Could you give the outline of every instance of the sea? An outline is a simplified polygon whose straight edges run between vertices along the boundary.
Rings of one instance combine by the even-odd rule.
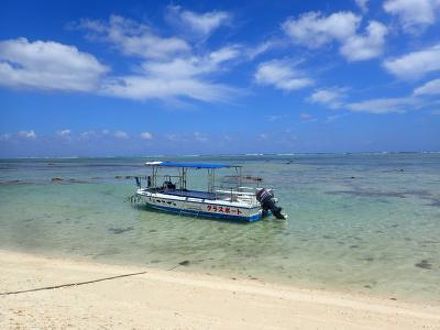
[[[29,158],[0,160],[0,248],[49,256],[123,265],[138,265],[167,270],[177,267],[178,271],[204,273],[231,278],[242,278],[299,287],[356,293],[414,301],[440,302],[440,153],[359,153],[355,154],[265,154],[211,156],[203,155],[99,158]],[[289,216],[287,222],[269,217],[254,223],[239,223],[161,213],[131,204],[130,199],[136,188],[133,176],[150,175],[143,163],[153,160],[165,160],[243,165],[243,174],[264,178],[259,186],[273,188],[279,204]],[[190,170],[188,185],[198,189],[206,189],[206,171]],[[218,172],[218,185],[222,184],[222,175],[232,175],[226,169]],[[162,174],[176,175],[171,168]]]

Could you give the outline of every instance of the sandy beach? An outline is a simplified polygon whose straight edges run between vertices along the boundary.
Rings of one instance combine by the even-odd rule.
[[[179,267],[171,271],[146,268],[118,266],[51,258],[7,251],[2,250],[0,254],[0,329],[22,329],[33,328],[48,329],[69,328],[186,329],[373,329],[440,329],[440,306],[408,303],[382,298],[352,295],[282,286],[246,279],[221,278],[207,274],[196,274],[179,271]],[[23,292],[27,290],[64,285],[73,283],[77,285]]]

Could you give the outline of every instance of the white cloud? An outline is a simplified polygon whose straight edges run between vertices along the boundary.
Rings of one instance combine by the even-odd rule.
[[[89,131],[85,131],[81,133],[80,134],[80,139],[84,139],[85,140],[96,137],[98,136],[96,132],[93,130],[87,130]]]
[[[217,65],[230,60],[237,58],[241,55],[239,46],[235,45],[236,46],[230,46],[224,47],[210,53],[208,57],[209,58],[208,63],[212,61],[212,65]]]
[[[148,26],[120,16],[111,15],[108,22],[104,22],[92,20],[82,20],[77,27],[89,31],[89,36],[93,39],[101,39],[114,45],[121,50],[123,54],[152,59],[165,59],[170,58],[179,54],[186,54],[191,50],[191,46],[184,40],[174,37],[161,37],[155,34],[152,29]]]
[[[268,51],[273,48],[278,47],[279,47],[284,44],[283,42],[276,40],[270,40],[261,43],[253,47],[249,47],[246,51],[246,55],[247,55],[249,59],[253,59],[262,54]]]
[[[438,71],[440,70],[440,44],[422,50],[409,53],[398,58],[385,60],[383,64],[386,70],[399,78],[410,79],[419,78],[428,73]]]
[[[65,138],[70,137],[71,133],[71,130],[69,129],[64,129],[62,130],[58,130],[56,133],[57,136]]]
[[[261,63],[258,67],[257,71],[254,76],[257,83],[264,85],[271,85],[278,89],[290,91],[301,89],[309,86],[313,84],[313,80],[307,77],[296,69],[295,64],[284,60],[275,60],[267,62]]]
[[[227,46],[211,52],[204,56],[194,56],[182,58],[176,58],[169,61],[150,61],[142,63],[142,68],[148,76],[157,78],[158,79],[164,78],[168,79],[185,78],[200,76],[222,70],[225,67],[220,65],[238,58],[240,54],[239,46]]]
[[[123,131],[119,130],[117,131],[112,135],[116,138],[121,139],[128,139],[129,137],[127,133]]]
[[[358,34],[357,31],[361,21],[361,17],[351,12],[340,12],[334,13],[328,16],[324,16],[319,12],[309,12],[302,15],[297,19],[290,18],[284,22],[282,26],[285,32],[292,40],[296,44],[304,46],[312,49],[321,47],[332,42],[338,42],[340,45],[340,53],[350,61],[357,61],[366,60],[380,56],[382,53],[386,35],[389,30],[382,23],[375,21],[370,21],[363,34]]]
[[[365,13],[369,10],[368,9],[367,5],[369,0],[355,0],[356,3],[363,13]]]
[[[207,136],[204,135],[199,132],[194,132],[193,134],[193,138],[198,142],[204,143],[208,141],[208,140]]]
[[[419,87],[414,90],[414,95],[440,95],[440,79],[434,79]]]
[[[165,100],[180,97],[192,98],[196,100],[208,102],[225,101],[232,97],[232,95],[236,94],[236,90],[224,85],[211,83],[189,78],[179,78],[173,79],[160,77],[138,76],[124,76],[108,80],[103,86],[102,93],[107,95],[138,100],[154,99]]]
[[[149,26],[118,16],[111,16],[108,22],[85,20],[80,22],[79,27],[93,33],[89,36],[111,43],[120,49],[124,55],[134,55],[140,58],[141,62],[134,66],[134,72],[103,78],[99,94],[142,101],[150,99],[156,99],[168,102],[180,103],[184,99],[190,99],[207,102],[221,102],[228,101],[240,93],[237,89],[215,82],[216,75],[220,72],[226,71],[229,66],[239,61],[242,54],[242,47],[238,45],[230,45],[211,51],[198,48],[193,48],[185,41],[176,37],[162,38],[155,34]],[[211,20],[213,13],[202,14],[202,21],[213,29],[215,25]],[[178,7],[169,7],[175,9],[179,15],[189,20],[194,13],[182,10]],[[218,24],[224,21],[220,20]]]
[[[340,50],[341,54],[350,61],[358,61],[365,60],[377,57],[381,55],[383,51],[383,47],[385,42],[385,37],[388,32],[387,27],[381,23],[376,21],[370,21],[368,26],[367,26],[365,35],[354,35],[348,38],[341,47]]]
[[[308,98],[308,102],[321,104],[327,106],[332,109],[336,109],[342,107],[342,100],[344,96],[345,89],[339,88],[331,88],[329,89],[318,89],[313,92],[313,94]]]
[[[227,24],[231,20],[231,16],[229,13],[222,11],[215,11],[203,13],[198,13],[187,10],[183,10],[180,6],[169,6],[167,18],[170,23],[177,25],[180,29],[187,30],[194,36],[195,35],[202,37],[206,37],[221,26]]]
[[[435,23],[437,14],[438,14],[440,7],[440,0],[386,0],[383,5],[384,10],[389,14],[397,16],[404,30],[410,32],[414,32],[420,29]]]
[[[149,132],[145,131],[147,132],[143,132],[140,134],[140,138],[145,140],[149,140],[153,139],[153,135]]]
[[[356,112],[363,112],[376,114],[397,113],[403,113],[413,109],[420,108],[420,104],[418,100],[414,98],[408,97],[404,97],[400,98],[384,98],[372,99],[364,101],[347,104],[347,108],[351,111]]]
[[[221,84],[211,82],[210,75],[225,70],[227,64],[239,57],[240,53],[238,46],[227,46],[211,52],[203,56],[179,57],[171,60],[163,61],[144,61],[140,67],[144,70],[135,75],[130,75],[112,78],[105,81],[102,89],[102,93],[109,95],[139,100],[154,99],[166,100],[180,97],[189,98],[201,101],[210,102],[227,101],[240,92],[231,87]]]
[[[101,76],[108,71],[108,68],[100,63],[95,57],[87,53],[81,52],[75,47],[51,41],[40,41],[30,42],[24,38],[0,41],[0,84],[11,87],[30,88],[50,90],[83,91],[93,91],[97,88]]]
[[[21,130],[23,131],[19,131],[17,134],[19,137],[29,139],[35,139],[37,138],[37,134],[32,130],[27,131],[25,130]]]
[[[351,12],[342,12],[334,13],[329,16],[325,17],[319,12],[309,12],[302,15],[296,20],[291,18],[285,21],[282,25],[285,32],[295,43],[311,48],[318,48],[335,40],[344,41],[355,34],[361,18]]]

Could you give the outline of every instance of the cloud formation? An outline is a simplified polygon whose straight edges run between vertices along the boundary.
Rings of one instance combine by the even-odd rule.
[[[63,44],[51,41],[37,41],[31,42],[24,38],[20,38],[0,41],[0,85],[12,87],[52,90],[75,91],[87,92],[96,90],[99,84],[100,79],[109,69],[98,61],[93,55],[79,51],[76,47]]]
[[[370,21],[364,33],[359,35],[357,32],[361,21],[361,17],[351,12],[347,11],[345,12],[339,12],[326,16],[319,12],[310,12],[303,14],[296,19],[292,18],[287,19],[282,25],[283,29],[295,44],[303,46],[312,49],[316,49],[333,42],[340,43],[340,52],[348,61],[359,61],[371,59],[381,55],[385,41],[385,37],[388,31],[385,25],[376,21]]]
[[[304,88],[312,85],[314,81],[303,73],[296,69],[296,64],[285,60],[271,60],[273,61],[264,62],[259,65],[254,76],[256,83],[263,85],[271,85],[278,89],[286,91],[292,91]]]
[[[355,2],[364,14],[365,13],[368,11],[368,1],[370,0],[355,0]]]
[[[124,17],[115,15],[111,15],[108,22],[104,21],[83,19],[77,26],[80,29],[86,30],[90,39],[95,40],[100,40],[112,44],[125,55],[149,59],[168,59],[174,56],[182,54],[186,54],[191,51],[191,47],[185,40],[175,37],[162,37],[153,32],[152,28],[146,25]]]
[[[25,131],[27,130],[23,130],[18,132],[17,131],[17,136],[22,138],[29,139],[35,139],[37,138],[37,134],[33,130]]]
[[[124,131],[119,130],[117,131],[112,135],[116,138],[119,139],[128,139],[129,137],[129,135]]]
[[[202,13],[198,13],[184,9],[180,6],[171,5],[167,7],[168,12],[166,17],[169,22],[190,35],[199,37],[206,38],[212,34],[217,28],[230,22],[232,16],[228,12],[222,11],[214,11]]]
[[[384,61],[383,65],[387,71],[399,78],[408,79],[417,79],[429,73],[439,71],[440,69],[440,44],[436,44],[435,46],[429,47],[421,50],[415,51],[393,59],[388,59]]]
[[[309,48],[318,48],[335,40],[342,42],[355,34],[356,31],[361,18],[351,12],[342,12],[334,13],[326,17],[321,12],[307,12],[307,13],[300,15],[298,19],[291,18],[286,20],[282,25],[282,27],[286,34],[291,38],[294,43],[305,46]]]
[[[341,102],[344,97],[344,89],[340,88],[332,88],[330,89],[316,89],[308,99],[309,102],[314,103],[321,104],[326,106],[332,109],[336,109],[341,107],[343,103]]]
[[[388,31],[387,27],[381,23],[376,21],[370,21],[366,29],[366,32],[362,35],[354,35],[345,40],[340,49],[340,53],[349,61],[359,61],[366,60],[378,57],[382,54],[385,41],[385,36],[387,35]]]
[[[88,20],[82,20],[79,26],[92,33],[91,37],[107,42],[117,47],[125,56],[135,56],[141,59],[134,72],[117,76],[110,76],[103,80],[100,93],[105,95],[138,100],[156,99],[166,101],[184,98],[207,102],[218,102],[227,101],[237,94],[237,90],[231,87],[219,83],[213,82],[212,75],[223,71],[227,64],[240,57],[240,47],[236,45],[230,45],[211,51],[197,51],[185,40],[175,37],[160,37],[152,32],[152,29],[144,24],[118,16],[112,15],[107,22]],[[224,22],[227,15],[222,12],[211,12],[203,14],[196,14],[189,11],[184,11],[179,7],[168,8],[183,21],[194,29],[198,29],[204,33],[210,32]],[[192,20],[196,18],[200,15],[201,19],[199,26]]]
[[[420,103],[417,99],[410,97],[404,97],[400,98],[380,98],[357,102],[351,103],[346,105],[349,110],[353,112],[361,112],[377,114],[396,113],[403,113],[416,108],[420,107]]]
[[[440,79],[434,79],[415,89],[414,91],[414,95],[440,95]]]
[[[56,135],[63,138],[69,138],[71,134],[72,133],[70,129],[64,129],[60,130],[57,130]]]
[[[139,135],[141,139],[145,140],[149,140],[153,139],[153,135],[149,132],[145,131],[145,132],[140,133],[140,135]]]
[[[388,0],[384,2],[383,7],[386,12],[397,17],[403,29],[408,32],[417,32],[417,30],[425,28],[427,26],[434,24],[440,9],[440,0]]]

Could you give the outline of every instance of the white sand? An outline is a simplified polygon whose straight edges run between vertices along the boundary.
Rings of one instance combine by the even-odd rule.
[[[407,303],[379,298],[300,289],[248,280],[234,280],[199,274],[182,273],[177,270],[165,271],[146,268],[126,267],[48,258],[0,250],[0,293],[90,280],[123,274],[147,271],[146,274],[120,278],[90,284],[11,295],[0,295],[0,329],[48,329],[73,328],[90,329],[103,328],[142,329],[358,329],[440,329],[440,306]]]

